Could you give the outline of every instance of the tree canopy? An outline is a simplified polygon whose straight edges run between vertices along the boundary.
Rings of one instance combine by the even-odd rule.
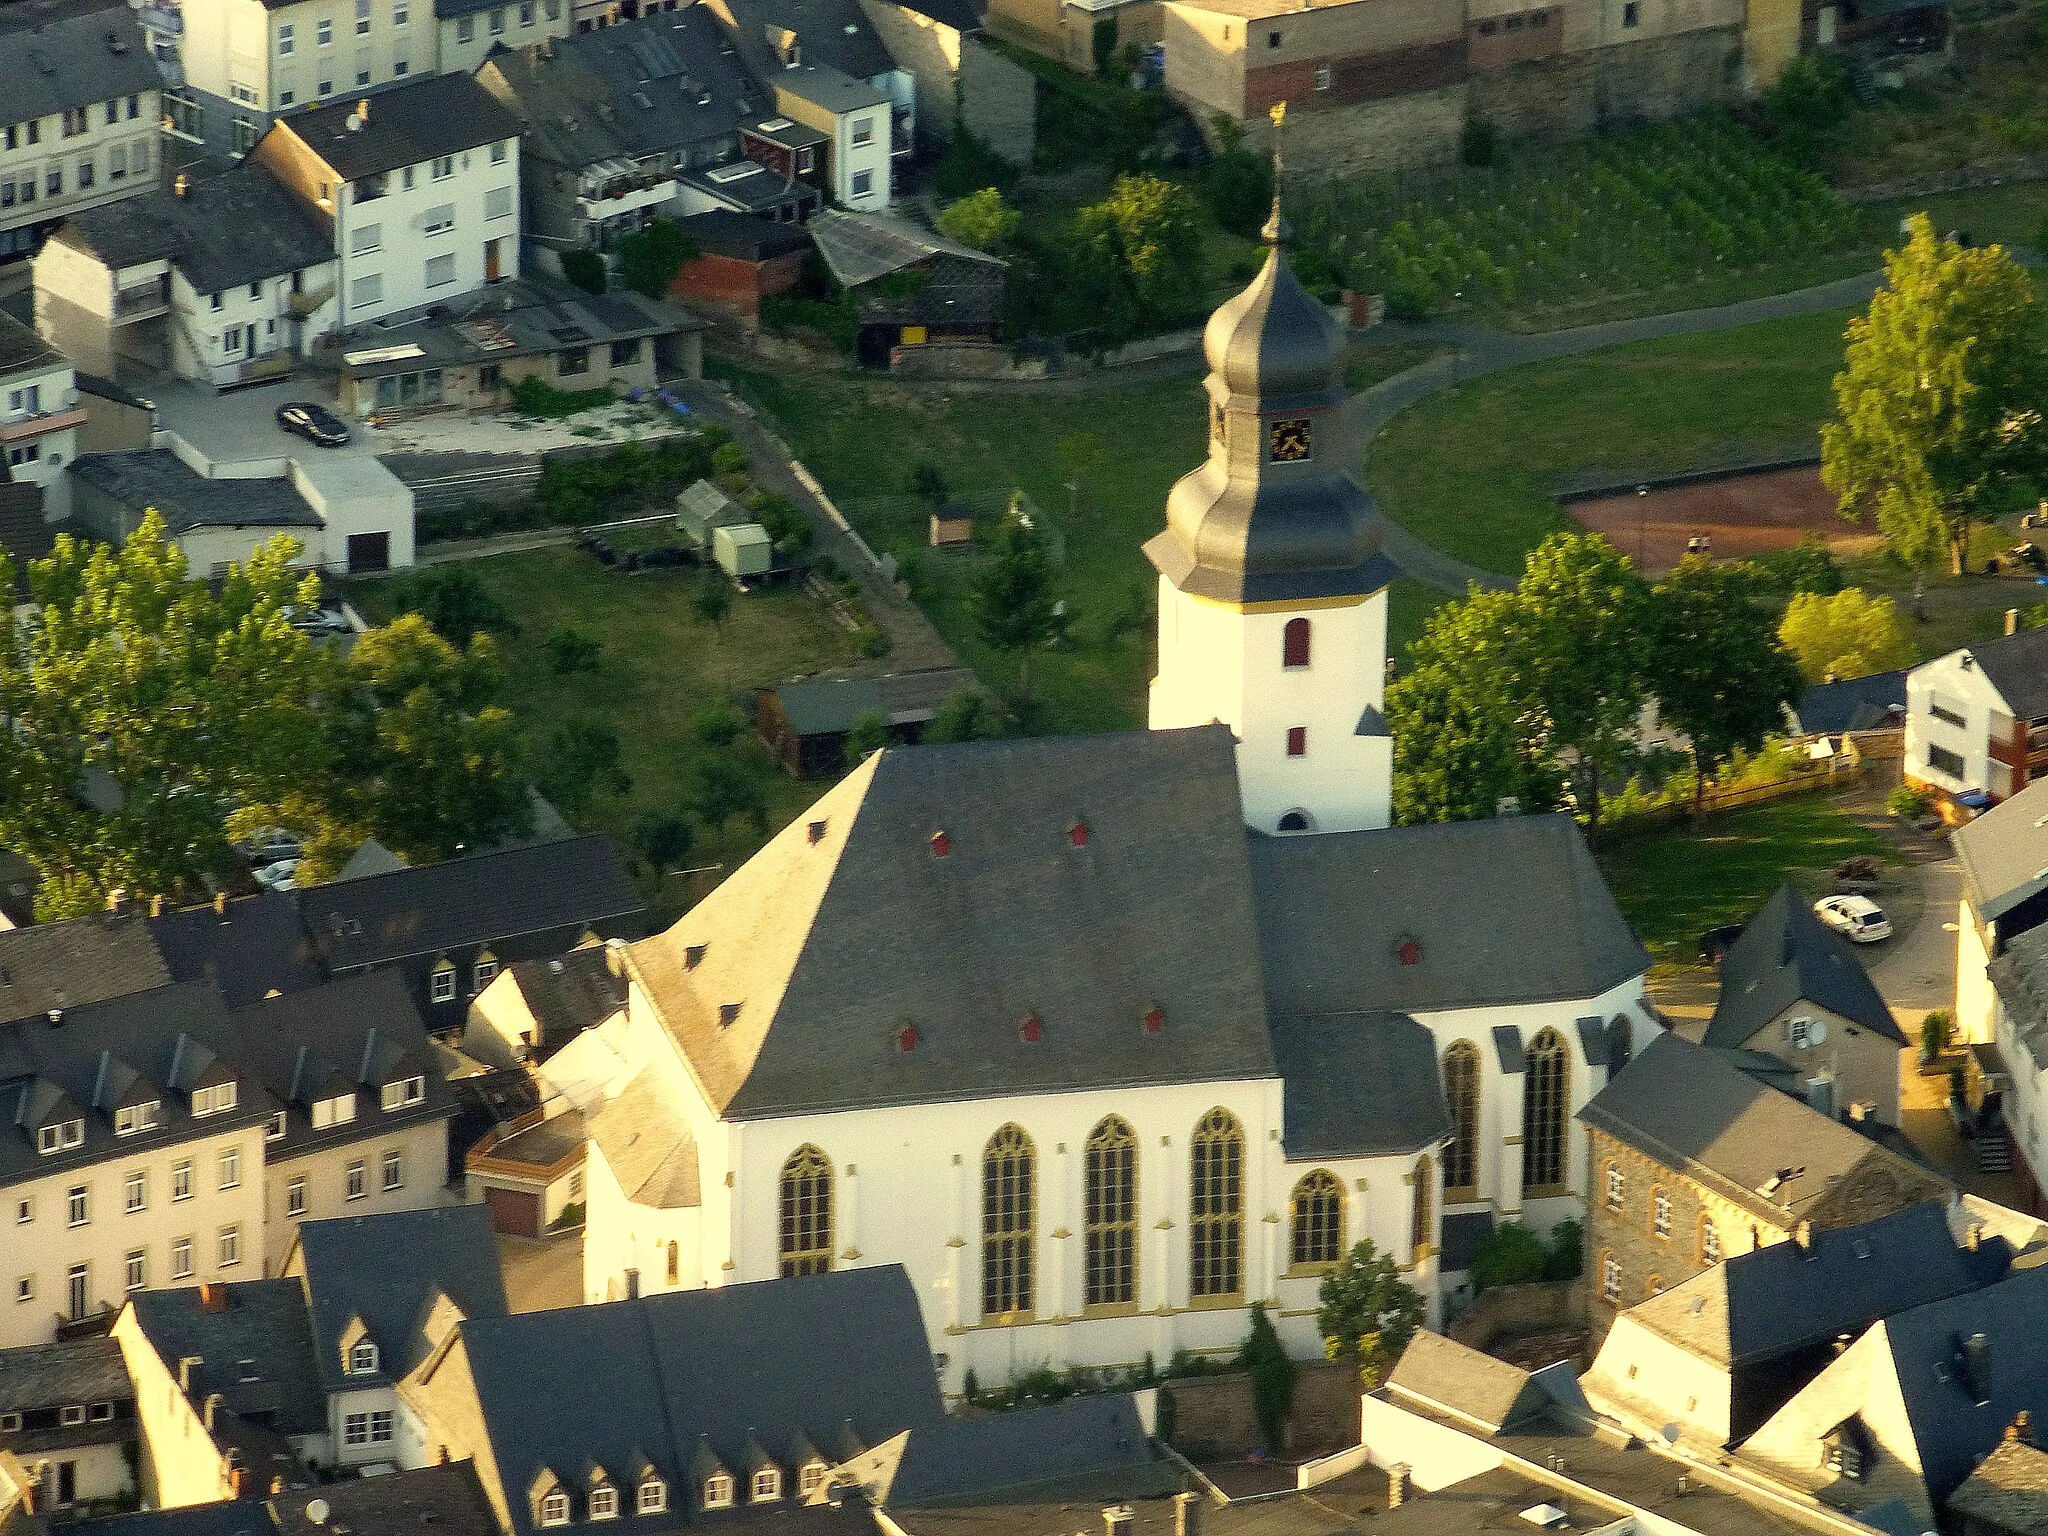
[[[999,189],[990,185],[950,204],[940,213],[936,222],[940,232],[978,250],[1000,252],[1010,247],[1022,222],[1022,215],[1008,205]]]
[[[1869,596],[1857,588],[1848,588],[1829,596],[1795,592],[1778,627],[1779,640],[1797,663],[1806,682],[1817,683],[1831,676],[1841,679],[1858,678],[1911,665],[1914,650],[1901,627],[1892,599]]]
[[[1107,339],[1114,345],[1182,316],[1198,303],[1204,290],[1200,210],[1192,194],[1182,186],[1150,174],[1120,175],[1105,200],[1081,210],[1074,225],[1077,244],[1070,278],[1085,294]]]
[[[997,530],[990,559],[975,572],[972,584],[973,611],[978,635],[989,648],[1018,657],[1020,690],[1029,693],[1029,654],[1060,636],[1067,622],[1053,591],[1053,564],[1044,536],[1027,515],[1013,511]]]
[[[1361,1239],[1321,1281],[1317,1322],[1329,1357],[1356,1356],[1365,1370],[1380,1374],[1403,1352],[1426,1318],[1426,1302],[1419,1292],[1400,1277],[1400,1270],[1390,1255],[1380,1253],[1370,1239]]]
[[[1956,573],[1963,571],[1972,521],[1995,516],[2045,462],[2041,410],[2043,377],[2031,278],[2000,246],[1970,249],[1936,236],[1925,214],[1912,217],[1907,245],[1886,255],[1887,284],[1874,295],[1868,313],[1849,322],[1844,370],[1834,378],[1835,418],[1822,427],[1822,474],[1847,518],[1874,516],[1891,554],[1920,570],[1946,552]]]

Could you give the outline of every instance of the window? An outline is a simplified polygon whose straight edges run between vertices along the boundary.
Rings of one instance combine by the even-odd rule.
[[[1793,1049],[1808,1049],[1813,1042],[1813,1030],[1814,1020],[1804,1016],[1790,1019],[1787,1024],[1788,1042]]]
[[[393,1437],[393,1414],[390,1409],[344,1415],[344,1446],[353,1448],[390,1443]],[[556,1491],[544,1499],[542,1525],[567,1524],[567,1498]],[[561,1500],[561,1513],[559,1519],[547,1519],[548,1504],[554,1500]]]
[[[355,0],[355,31],[357,35],[368,35],[371,29],[371,20],[372,0]]]
[[[780,1182],[779,1271],[784,1277],[822,1273],[833,1268],[833,1195],[831,1163],[818,1148],[808,1144],[798,1148],[783,1165]]]
[[[288,1216],[298,1217],[305,1214],[307,1206],[307,1192],[308,1180],[306,1175],[300,1174],[292,1177],[288,1182],[286,1212]]]
[[[1966,706],[1946,699],[1937,694],[1929,694],[1929,711],[1935,719],[1960,728],[1968,726],[1965,712]]]
[[[458,43],[469,43],[473,41],[475,33],[475,21],[473,16],[466,16],[458,19],[456,26],[456,39]]]
[[[506,162],[509,152],[509,141],[501,140],[491,144],[489,158],[491,164],[501,164]]]
[[[108,180],[113,181],[125,180],[127,173],[127,146],[112,146],[108,153]]]
[[[671,1285],[679,1284],[680,1258],[679,1244],[672,1239],[666,1244],[665,1267],[667,1283]]]
[[[660,1478],[649,1476],[638,1485],[636,1506],[638,1513],[644,1515],[665,1513],[667,1506],[667,1492],[665,1483]]]
[[[615,1518],[618,1512],[616,1490],[608,1486],[600,1486],[591,1489],[588,1500],[588,1517],[592,1520],[607,1520]]]
[[[405,27],[409,21],[409,0],[394,0],[392,12],[392,24],[394,28]]]
[[[218,1262],[221,1267],[231,1267],[240,1263],[240,1236],[238,1226],[231,1225],[221,1228],[218,1237]]]
[[[1961,754],[1937,745],[1930,745],[1928,752],[1928,767],[1952,778],[1960,779],[1965,776],[1966,764]]]
[[[1283,630],[1283,667],[1290,669],[1306,668],[1310,665],[1311,645],[1311,621],[1304,617],[1289,619]]]
[[[84,1123],[81,1117],[38,1127],[38,1146],[39,1156],[77,1149],[84,1143]]]
[[[91,188],[95,183],[96,163],[91,157],[80,159],[77,166],[77,188],[82,191]]]
[[[175,1280],[190,1278],[193,1272],[193,1239],[189,1236],[180,1236],[171,1245],[171,1278]]]
[[[392,72],[395,77],[402,77],[409,74],[409,60],[402,55],[393,57]]]
[[[444,959],[435,966],[430,979],[430,997],[435,1004],[453,1001],[455,993],[455,969],[452,963]]]
[[[86,133],[89,128],[88,109],[83,107],[63,109],[61,136],[67,138]]]
[[[499,964],[495,956],[487,950],[476,961],[473,968],[473,989],[478,992],[483,991],[495,977],[499,970]]]
[[[1425,1154],[1418,1158],[1411,1177],[1414,1188],[1411,1210],[1411,1248],[1412,1262],[1419,1265],[1431,1250],[1434,1231],[1434,1188],[1435,1170],[1432,1158]]]
[[[1136,1301],[1137,1216],[1137,1139],[1128,1122],[1113,1115],[1098,1123],[1086,1143],[1084,1165],[1085,1306],[1128,1305]]]
[[[90,1306],[90,1273],[88,1264],[80,1263],[71,1266],[67,1273],[67,1301],[70,1318],[81,1321],[88,1314]]]
[[[872,191],[873,177],[872,172],[865,170],[854,173],[851,179],[850,195],[856,197],[868,195]]]
[[[569,348],[557,354],[557,375],[566,376],[580,375],[589,371],[589,348]]]
[[[782,1475],[780,1469],[770,1466],[755,1470],[751,1480],[751,1499],[758,1502],[780,1499]]]
[[[1622,1210],[1625,1196],[1625,1176],[1617,1164],[1611,1162],[1604,1166],[1604,1199],[1608,1210],[1618,1212]]]
[[[381,301],[381,274],[368,274],[354,279],[351,284],[350,301],[352,308],[365,308]],[[452,982],[449,995],[452,996]]]
[[[91,1423],[102,1423],[111,1422],[113,1417],[113,1404],[109,1402],[102,1402],[91,1405],[89,1416]]]
[[[35,1296],[35,1281],[33,1275],[25,1275],[18,1278],[16,1299],[18,1304],[33,1301]]]
[[[534,26],[536,18],[534,0],[522,0],[519,9],[519,23],[522,28]]]
[[[732,1507],[733,1499],[733,1479],[722,1471],[706,1477],[703,1486],[703,1504],[706,1509],[720,1509]]]
[[[454,163],[452,155],[434,158],[431,165],[431,176],[433,180],[438,181],[450,178],[454,172]]]
[[[277,30],[277,53],[281,56],[289,56],[294,53],[295,43],[295,29],[293,23],[281,23]]]
[[[322,47],[331,46],[333,34],[333,26],[332,19],[324,17],[319,19],[316,25],[316,36],[318,45]]]
[[[230,356],[238,355],[242,349],[243,328],[239,326],[227,328],[221,340],[222,351]]]
[[[871,116],[855,119],[852,126],[851,143],[856,147],[870,144],[873,140],[874,120]]]
[[[1545,1028],[1533,1039],[1524,1056],[1523,1190],[1556,1188],[1565,1184],[1565,1139],[1567,1115],[1567,1047],[1555,1028]]]
[[[1316,68],[1314,76],[1314,91],[1326,91],[1331,87],[1332,73],[1330,66],[1321,65]]]
[[[1341,1183],[1326,1170],[1317,1169],[1304,1177],[1295,1185],[1291,1200],[1291,1264],[1296,1267],[1334,1264],[1342,1257],[1343,1195]]]
[[[1640,9],[1638,0],[1627,0],[1623,6],[1622,19],[1622,25],[1624,29],[1633,29],[1639,25],[1640,17]]]
[[[282,1140],[287,1133],[287,1117],[285,1111],[279,1110],[272,1115],[266,1124],[265,1133],[266,1142]]]
[[[238,1188],[240,1184],[240,1147],[231,1146],[220,1150],[218,1157],[218,1188],[224,1191]]]
[[[1288,728],[1286,740],[1286,755],[1292,758],[1306,756],[1306,727],[1296,726]]]
[[[371,223],[352,227],[350,231],[350,254],[360,255],[381,249],[381,223]],[[358,201],[362,200],[359,192]]]
[[[191,1114],[196,1118],[236,1109],[238,1102],[238,1084],[233,1081],[196,1089],[192,1096]]]
[[[373,1341],[365,1339],[354,1343],[349,1350],[348,1368],[349,1374],[372,1374],[378,1371],[380,1357],[378,1347]]]
[[[36,414],[40,408],[40,385],[32,385],[9,391],[8,400],[10,413],[21,414]]]
[[[513,189],[509,186],[487,189],[484,202],[484,215],[487,220],[494,220],[511,216],[513,212]]]
[[[424,1077],[416,1075],[383,1085],[381,1096],[382,1107],[386,1111],[395,1111],[424,1102]]]
[[[127,1252],[124,1261],[124,1288],[129,1291],[137,1291],[147,1287],[147,1267],[146,1250],[137,1249]]]
[[[799,1473],[799,1496],[808,1497],[816,1492],[825,1480],[826,1468],[821,1462],[811,1461],[805,1463]]]
[[[126,1212],[133,1213],[147,1209],[147,1174],[142,1169],[128,1172],[124,1180],[124,1207]]]
[[[1721,1243],[1717,1225],[1710,1215],[1703,1215],[1700,1219],[1698,1251],[1700,1263],[1710,1265],[1720,1262],[1722,1256]]]
[[[456,281],[455,260],[453,253],[429,258],[425,265],[425,286],[430,289],[451,285]]]
[[[423,218],[422,232],[429,237],[447,232],[453,229],[455,221],[453,205],[437,205],[427,211]]]
[[[1653,1299],[1664,1290],[1664,1283],[1661,1276],[1654,1273],[1647,1277],[1645,1284],[1645,1300]]]
[[[1469,1041],[1459,1040],[1448,1047],[1443,1060],[1444,1089],[1452,1120],[1453,1136],[1444,1153],[1445,1201],[1476,1198],[1479,1119],[1480,1066],[1477,1048]]]
[[[616,368],[633,364],[639,361],[642,343],[640,339],[611,343],[610,354],[611,365]]]
[[[331,75],[331,63],[321,65],[323,73],[316,86],[316,94],[323,101],[333,93],[333,86]],[[321,201],[324,205],[327,200],[327,188],[325,182],[321,186]]]
[[[1618,1301],[1621,1287],[1621,1266],[1612,1251],[1602,1251],[1599,1268],[1602,1298],[1611,1302]]]
[[[90,1194],[88,1185],[71,1186],[67,1193],[67,1225],[74,1228],[88,1224],[90,1220]]]
[[[1242,1256],[1244,1135],[1237,1119],[1220,1107],[1209,1112],[1197,1126],[1192,1138],[1190,1189],[1190,1294],[1194,1297],[1234,1297],[1242,1292]]]
[[[1033,1309],[1035,1212],[1034,1153],[1030,1139],[1015,1124],[1006,1124],[997,1131],[985,1148],[983,1162],[982,1235],[982,1314],[985,1318],[1006,1319],[1030,1315]]]
[[[33,1222],[34,1216],[34,1207],[32,1199],[23,1198],[17,1201],[16,1224],[28,1224]]]
[[[172,1170],[171,1198],[174,1203],[192,1198],[192,1162],[187,1159],[174,1164]]]
[[[1277,29],[1268,32],[1267,43],[1269,50],[1281,48],[1283,33]]]
[[[400,1149],[389,1149],[382,1154],[381,1165],[381,1189],[386,1192],[396,1191],[402,1188],[404,1183],[403,1170],[403,1155]]]
[[[1668,1240],[1671,1232],[1671,1202],[1669,1192],[1661,1187],[1653,1187],[1651,1194],[1651,1234],[1661,1240]]]
[[[364,1198],[366,1194],[366,1165],[364,1160],[358,1159],[348,1163],[345,1174],[345,1198],[351,1201]]]
[[[501,7],[492,10],[489,14],[489,30],[492,36],[502,35],[505,29],[505,10]]]

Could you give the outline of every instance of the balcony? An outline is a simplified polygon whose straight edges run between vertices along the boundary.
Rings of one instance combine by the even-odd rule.
[[[181,14],[176,10],[146,4],[136,13],[139,23],[145,31],[176,37],[182,35],[184,29]]]
[[[295,318],[303,319],[309,317],[330,300],[335,292],[332,282],[291,294],[289,301],[289,313]]]
[[[290,352],[280,349],[269,354],[241,363],[236,369],[232,383],[247,384],[287,378],[295,371],[296,360]]]
[[[594,193],[587,192],[578,198],[579,215],[586,221],[597,222],[622,217],[666,202],[674,196],[676,184],[672,174],[661,172],[611,180]]]
[[[149,282],[117,291],[114,302],[114,320],[120,324],[133,323],[167,313],[170,306],[170,282],[167,274]]]
[[[57,412],[44,412],[0,422],[0,444],[14,443],[83,425],[88,420],[83,407],[74,406]]]

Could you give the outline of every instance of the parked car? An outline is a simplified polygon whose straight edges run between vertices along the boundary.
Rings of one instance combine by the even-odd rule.
[[[1717,966],[1744,930],[1745,924],[1735,923],[1717,926],[1702,934],[1699,944],[1699,952],[1702,963]]]
[[[295,889],[295,873],[301,861],[295,857],[268,864],[253,871],[253,877],[259,885],[270,891],[289,891]]]
[[[311,635],[320,635],[348,633],[353,627],[339,610],[302,608],[295,605],[286,605],[283,611],[291,627]]]
[[[1867,897],[1853,894],[1838,894],[1823,899],[1815,904],[1815,911],[1824,923],[1857,943],[1870,943],[1891,937],[1892,927],[1885,913]]]
[[[338,447],[350,442],[350,432],[346,422],[316,402],[296,401],[282,404],[276,412],[277,424],[284,429],[321,447]]]
[[[260,868],[284,861],[300,859],[303,851],[300,840],[296,834],[279,828],[263,828],[237,844],[238,849],[253,867]]]

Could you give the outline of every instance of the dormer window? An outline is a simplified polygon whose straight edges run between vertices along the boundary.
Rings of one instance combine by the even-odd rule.
[[[379,1370],[380,1354],[378,1346],[368,1339],[358,1341],[351,1346],[348,1355],[348,1373],[352,1375],[374,1374]]]
[[[38,1129],[38,1155],[49,1155],[82,1147],[84,1136],[84,1122],[81,1118],[44,1125]]]
[[[486,950],[477,958],[473,968],[473,991],[481,993],[495,977],[499,970],[499,962],[493,953]]]
[[[774,1501],[782,1496],[782,1475],[779,1467],[765,1466],[754,1471],[751,1481],[751,1499],[755,1502]]]
[[[127,1136],[158,1128],[162,1122],[160,1101],[152,1100],[144,1103],[120,1108],[115,1112],[115,1132],[117,1136]]]
[[[382,1085],[382,1107],[387,1113],[424,1103],[424,1077],[416,1075]]]
[[[588,1502],[588,1518],[593,1521],[615,1519],[618,1514],[617,1491],[609,1485],[598,1485],[590,1491]]]
[[[558,1490],[548,1493],[539,1501],[539,1525],[543,1527],[557,1527],[567,1525],[569,1521],[569,1500],[566,1494]]]
[[[805,1463],[799,1471],[799,1496],[808,1497],[816,1493],[822,1486],[825,1480],[827,1470],[823,1462],[815,1460]]]
[[[668,1497],[665,1482],[657,1476],[649,1475],[638,1484],[637,1509],[640,1515],[661,1514],[667,1511]]]
[[[311,1118],[313,1129],[319,1130],[353,1122],[357,1109],[356,1096],[352,1091],[313,1102],[311,1106]]]
[[[287,1131],[286,1111],[281,1110],[274,1113],[266,1124],[265,1137],[266,1141],[275,1141],[283,1139]]]
[[[434,968],[430,977],[430,996],[433,1003],[446,1003],[454,1000],[456,987],[456,974],[454,964],[443,957]]]
[[[734,1485],[732,1477],[722,1471],[711,1475],[704,1480],[702,1491],[702,1502],[705,1510],[731,1508],[734,1500]]]
[[[195,1089],[191,1098],[191,1113],[196,1118],[233,1110],[238,1105],[238,1083],[230,1081]]]

